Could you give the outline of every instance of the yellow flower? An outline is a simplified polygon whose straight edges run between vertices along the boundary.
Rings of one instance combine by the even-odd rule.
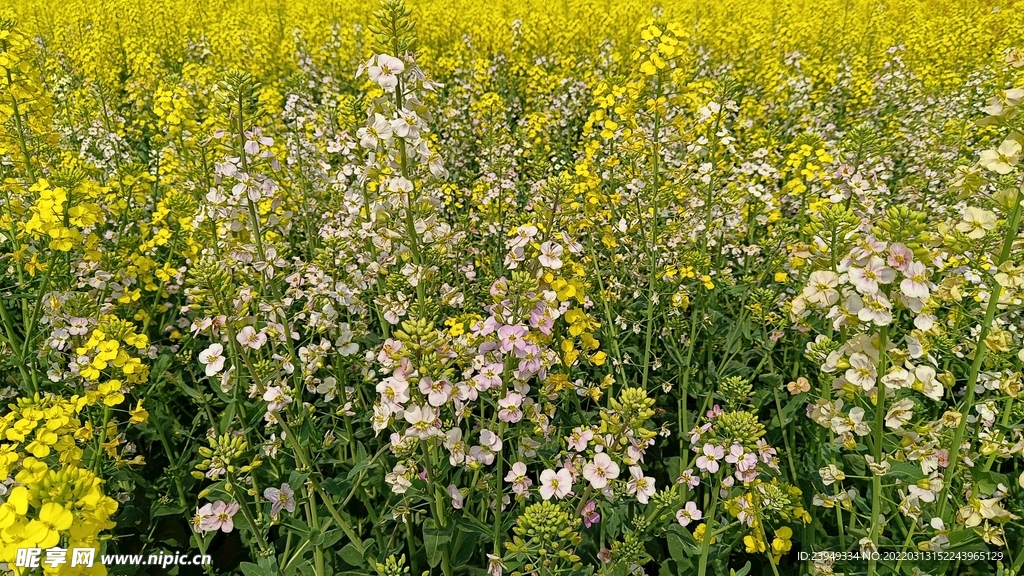
[[[791,540],[793,533],[789,527],[783,526],[776,530],[772,545],[772,552],[777,562],[781,556],[792,548],[792,544]]]
[[[706,532],[707,527],[705,523],[700,523],[693,531],[693,535],[694,539],[698,542],[703,542]],[[716,542],[717,538],[712,534],[710,538],[710,543],[712,544]]]
[[[130,424],[137,424],[144,423],[148,420],[149,412],[142,407],[143,401],[139,400],[136,407],[130,411]]]
[[[749,534],[743,538],[747,553],[751,553],[764,552],[766,549],[765,543],[761,539]]]
[[[21,484],[33,484],[41,480],[46,474],[48,470],[47,464],[32,457],[26,457],[22,464],[22,470],[18,472],[14,479]]]
[[[18,518],[23,516],[27,513],[28,507],[28,489],[23,486],[17,486],[12,490],[7,499],[0,507],[0,529],[5,529],[13,525]]]
[[[51,502],[43,505],[39,513],[39,519],[30,521],[25,529],[26,539],[33,542],[39,547],[45,549],[55,546],[60,541],[60,532],[69,529],[73,523],[74,517],[72,513],[61,505]]]

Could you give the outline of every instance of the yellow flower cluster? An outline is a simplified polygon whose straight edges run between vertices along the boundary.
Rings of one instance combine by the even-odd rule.
[[[92,422],[82,420],[82,411],[91,404],[87,397],[73,396],[67,399],[48,394],[44,397],[20,398],[0,420],[0,476],[13,478],[15,483],[0,507],[0,559],[13,566],[19,548],[50,548],[62,543],[68,548],[100,548],[99,533],[114,526],[110,518],[118,508],[117,502],[103,493],[103,481],[90,470],[82,467],[84,452],[81,446],[93,440]],[[46,566],[46,574],[105,574],[105,569],[98,564],[90,569],[82,566],[71,567],[66,564],[55,568]]]

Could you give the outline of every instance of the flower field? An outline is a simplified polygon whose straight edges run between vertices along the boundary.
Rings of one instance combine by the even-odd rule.
[[[285,0],[9,0],[0,10],[0,558],[12,574],[142,574],[275,576],[398,575],[1024,575],[1024,105],[1024,3],[1018,0],[626,1]],[[114,557],[155,554],[177,559],[156,568]]]

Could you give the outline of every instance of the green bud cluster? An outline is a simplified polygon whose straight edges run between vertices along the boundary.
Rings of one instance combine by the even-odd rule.
[[[392,554],[382,563],[377,562],[374,566],[378,576],[403,576],[410,573],[410,569],[406,565],[406,558],[404,554],[398,559]]]
[[[715,424],[712,429],[712,436],[727,446],[737,443],[748,449],[754,449],[757,441],[765,435],[765,428],[754,413],[743,411],[725,412],[714,419]]]
[[[217,437],[209,439],[209,447],[200,447],[197,452],[205,459],[196,466],[196,470],[191,474],[198,479],[204,478],[206,472],[212,469],[216,471],[225,471],[229,474],[233,474],[239,469],[232,463],[243,457],[248,447],[247,443],[243,437],[235,436],[225,433]],[[215,472],[211,478],[215,480],[220,477],[220,472]]]
[[[514,554],[522,554],[529,558],[535,558],[544,572],[549,572],[557,566],[578,565],[580,558],[574,552],[574,547],[582,541],[579,531],[580,520],[575,513],[560,502],[544,501],[530,506],[519,516],[513,529],[515,535],[512,542],[507,542],[506,547]],[[527,571],[534,571],[538,566],[528,563],[525,567]]]
[[[738,376],[731,376],[720,381],[719,386],[719,394],[726,409],[731,410],[735,410],[748,405],[753,391],[751,380]]]
[[[414,27],[414,22],[411,18],[411,11],[405,4],[404,0],[383,0],[381,4],[381,9],[373,13],[377,23],[368,26],[380,48],[386,52],[392,52],[395,56],[415,50],[416,38],[413,33]]]
[[[626,388],[621,391],[618,399],[613,398],[609,399],[610,410],[603,410],[600,415],[602,433],[611,433],[615,435],[622,435],[619,441],[624,444],[628,441],[625,433],[630,432],[635,436],[645,440],[656,437],[656,433],[646,428],[645,424],[654,416],[655,412],[652,408],[654,404],[654,399],[648,397],[646,391],[641,388]]]

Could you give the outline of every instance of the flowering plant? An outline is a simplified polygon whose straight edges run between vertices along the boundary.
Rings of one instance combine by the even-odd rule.
[[[925,3],[704,3],[689,1],[451,3],[437,0],[280,4],[16,0],[0,15],[0,462],[0,560],[14,574],[106,574],[113,566],[53,562],[57,552],[83,548],[102,556],[185,550],[214,556],[205,573],[274,576],[353,574],[533,575],[734,574],[1022,574],[1024,529],[1023,404],[1022,89],[1024,12],[973,0],[939,10]],[[25,548],[54,551],[28,566]]]

